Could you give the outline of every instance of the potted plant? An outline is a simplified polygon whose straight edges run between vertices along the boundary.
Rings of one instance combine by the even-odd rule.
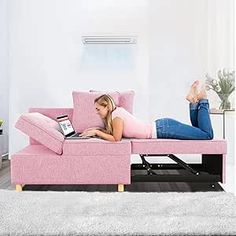
[[[3,123],[5,122],[1,119],[0,120],[0,136],[2,133],[2,128],[1,128]]]
[[[224,110],[232,108],[231,107],[231,103],[230,105],[229,97],[233,92],[235,89],[235,72],[224,69],[222,70],[224,71],[219,70],[217,76],[218,74],[218,79],[215,79],[211,77],[207,74],[206,77],[206,89],[209,90],[213,90],[217,94],[221,101],[219,108],[220,110]]]

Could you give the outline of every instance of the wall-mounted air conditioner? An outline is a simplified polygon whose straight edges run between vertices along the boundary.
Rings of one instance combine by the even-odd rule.
[[[85,44],[133,44],[137,43],[137,37],[135,36],[82,36],[82,42]]]

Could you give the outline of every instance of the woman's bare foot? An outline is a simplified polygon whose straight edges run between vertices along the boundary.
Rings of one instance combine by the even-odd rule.
[[[197,99],[199,100],[203,99],[207,99],[206,86],[204,83],[201,87],[201,89],[199,93],[197,95]]]
[[[186,98],[190,103],[194,103],[198,102],[198,97],[197,88],[199,84],[199,82],[197,79],[191,86],[190,90],[186,97]]]

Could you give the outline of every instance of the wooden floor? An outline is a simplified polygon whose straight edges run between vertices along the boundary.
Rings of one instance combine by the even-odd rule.
[[[173,182],[156,183],[150,182],[146,182],[144,183],[134,183],[125,186],[125,191],[134,192],[184,192],[207,191],[224,191],[220,185],[216,184],[214,188],[209,184],[205,183],[195,183]],[[86,191],[93,192],[91,191],[112,192],[117,192],[117,185],[27,185],[23,187],[24,191],[30,190],[31,191]],[[11,184],[10,173],[10,160],[4,160],[3,165],[0,171],[0,189],[8,189],[15,190],[15,186]],[[163,174],[165,174],[169,172],[165,169],[165,173],[163,169]]]

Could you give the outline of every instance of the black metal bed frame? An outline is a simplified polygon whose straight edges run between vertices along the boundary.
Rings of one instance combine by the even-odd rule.
[[[183,161],[173,154],[139,154],[142,160],[142,164],[131,164],[131,182],[189,182],[210,183],[213,188],[217,182],[223,182],[223,175],[222,171],[223,167],[223,154],[202,154],[202,164],[188,164]],[[176,162],[176,164],[153,164],[148,162],[145,158],[152,156],[166,156]],[[160,170],[169,170],[171,169],[178,170],[179,174],[159,174]]]

